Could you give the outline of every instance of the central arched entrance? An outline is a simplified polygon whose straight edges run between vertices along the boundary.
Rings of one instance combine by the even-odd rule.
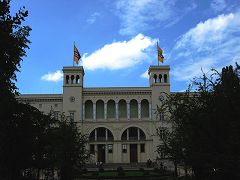
[[[106,152],[112,152],[108,150],[112,147],[112,143],[114,140],[114,138],[112,132],[108,129],[104,127],[100,127],[95,129],[90,133],[89,137],[90,151],[90,153],[95,154],[96,152],[97,157],[97,161],[100,162],[105,163],[106,161]],[[108,149],[106,149],[107,147]]]
[[[140,128],[136,127],[129,127],[122,133],[121,140],[123,142],[122,146],[127,150],[122,152],[124,153],[128,153],[129,155],[129,159],[130,163],[137,163],[139,158],[138,155],[140,153],[138,153],[140,149],[137,148],[141,148],[142,151],[143,147],[145,150],[145,144],[143,143],[139,143],[141,140],[141,142],[146,140],[146,136],[144,132]],[[129,149],[129,152],[126,151]],[[128,146],[130,147],[127,147]]]

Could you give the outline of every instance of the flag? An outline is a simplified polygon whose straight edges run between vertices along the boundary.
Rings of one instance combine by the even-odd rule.
[[[79,61],[79,60],[81,57],[81,56],[76,46],[75,45],[74,43],[74,60],[76,63],[77,65]]]
[[[164,59],[164,56],[162,55],[163,53],[163,51],[158,45],[157,43],[158,58],[158,61],[163,63]]]

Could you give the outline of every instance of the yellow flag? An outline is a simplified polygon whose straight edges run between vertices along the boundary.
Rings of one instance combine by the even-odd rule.
[[[163,63],[164,59],[164,55],[163,57],[162,53],[163,55],[163,51],[158,45],[157,43],[158,58],[158,61],[162,63]]]

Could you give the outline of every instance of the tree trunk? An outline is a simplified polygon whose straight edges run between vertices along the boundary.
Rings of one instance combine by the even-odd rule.
[[[177,163],[175,161],[174,164],[174,176],[176,176],[177,178],[178,174]]]

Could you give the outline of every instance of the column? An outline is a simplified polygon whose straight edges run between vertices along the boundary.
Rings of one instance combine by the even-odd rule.
[[[82,119],[84,122],[85,118],[85,103],[83,103],[82,106]]]
[[[130,105],[131,104],[127,103],[127,119],[130,120]]]
[[[140,148],[140,144],[137,144],[137,148],[138,158],[138,163],[142,162],[141,161],[141,157]]]
[[[153,104],[149,103],[149,118],[151,121],[152,117],[152,105]]]
[[[119,108],[118,103],[115,104],[116,110],[116,114],[115,112],[116,118],[117,121],[119,118]]]
[[[141,120],[141,103],[138,103],[138,119]]]
[[[93,103],[93,118],[95,122],[96,120],[96,103]]]
[[[95,141],[97,141],[97,129],[95,129]]]
[[[106,128],[105,131],[106,141],[108,141],[108,130]]]
[[[104,119],[107,120],[107,103],[104,103]]]
[[[129,129],[127,129],[127,142],[129,139]]]
[[[140,129],[138,127],[137,131],[138,135],[138,142],[140,139]]]

